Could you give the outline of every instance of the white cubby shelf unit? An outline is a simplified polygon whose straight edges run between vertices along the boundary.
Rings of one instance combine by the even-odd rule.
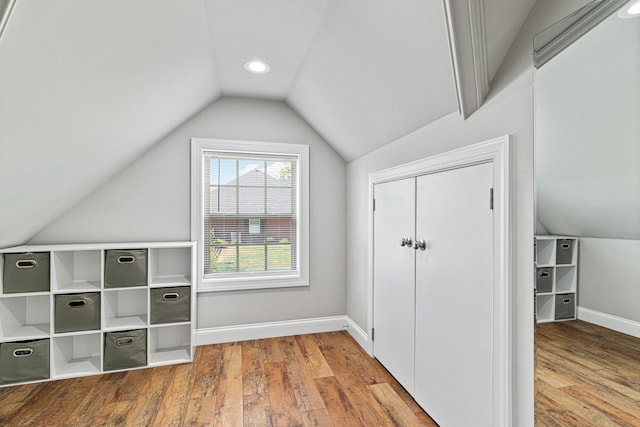
[[[578,251],[579,241],[578,237],[565,236],[537,235],[535,239],[536,309],[536,318],[538,323],[572,320],[576,320],[577,310],[578,282]]]
[[[8,363],[0,357],[0,387],[149,367],[189,362],[193,360],[195,344],[196,298],[195,281],[196,275],[195,242],[146,242],[138,243],[77,244],[26,246],[0,249],[0,345],[21,343],[36,340],[49,340],[49,379],[2,380],[3,363]],[[40,252],[49,253],[49,291],[26,292],[4,289],[5,254],[23,254]],[[105,287],[105,260],[108,250],[146,250],[147,285],[127,287]],[[106,334],[142,329],[146,335],[146,364],[131,368],[104,370]],[[100,323],[93,329],[56,333],[56,296],[91,294],[100,310]],[[151,324],[151,318],[153,289],[172,288],[166,295],[173,292],[177,286],[183,294],[189,292],[189,302],[184,310],[189,314],[178,320]]]

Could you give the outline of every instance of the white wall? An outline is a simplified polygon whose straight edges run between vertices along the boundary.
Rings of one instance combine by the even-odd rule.
[[[533,426],[533,232],[534,228],[533,207],[533,70],[532,51],[533,35],[587,2],[585,1],[567,1],[539,0],[533,10],[492,83],[492,89],[485,104],[465,122],[456,114],[451,114],[429,125],[347,165],[347,265],[347,314],[363,329],[367,329],[367,286],[368,274],[367,251],[363,249],[368,238],[368,173],[506,134],[514,135],[513,159],[514,173],[514,260],[515,275],[513,283],[514,299],[514,396],[515,408],[513,425],[520,427]]]
[[[190,137],[206,137],[310,144],[310,286],[305,288],[209,293],[198,295],[198,328],[337,315],[345,314],[345,163],[303,120],[284,103],[233,98],[223,98],[205,109],[178,128],[144,155],[79,204],[36,235],[28,244],[190,240]]]
[[[640,241],[633,240],[581,238],[579,246],[580,257],[579,262],[578,305],[582,308],[586,308],[633,321],[640,322],[640,311],[639,307],[640,295],[640,262]]]

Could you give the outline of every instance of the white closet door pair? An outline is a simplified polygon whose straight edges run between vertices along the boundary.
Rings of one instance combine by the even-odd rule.
[[[493,185],[493,163],[486,163],[375,185],[376,208],[374,219],[374,355],[389,370],[436,422],[446,427],[467,426],[491,426],[493,419],[493,229],[493,212],[490,207],[490,191]],[[415,240],[424,240],[425,249],[415,248]],[[411,247],[406,244],[408,239],[412,240]]]

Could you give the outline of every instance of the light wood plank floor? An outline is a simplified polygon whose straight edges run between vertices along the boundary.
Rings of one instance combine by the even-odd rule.
[[[242,426],[437,426],[378,362],[367,355],[346,332],[315,334],[197,347],[194,364],[185,364],[0,389],[0,425],[5,426]]]
[[[535,406],[536,426],[640,426],[640,339],[636,338],[581,321],[539,324],[536,328],[536,402]]]

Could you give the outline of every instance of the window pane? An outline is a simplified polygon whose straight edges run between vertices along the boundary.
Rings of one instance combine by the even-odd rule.
[[[239,176],[237,185],[244,186],[259,186],[261,187],[265,186],[266,176],[264,171],[265,167],[265,162],[249,161],[239,161]]]
[[[265,220],[265,234],[268,243],[288,244],[295,240],[295,230],[292,226],[292,222],[291,218],[269,218]]]
[[[292,255],[291,253],[292,249],[292,245],[272,245],[267,247],[267,266],[269,271],[286,270],[290,270],[296,267],[291,264],[292,259]]]
[[[210,177],[209,181],[211,185],[215,185],[219,184],[219,159],[212,159],[209,161]]]
[[[265,189],[262,187],[241,187],[237,189],[239,190],[238,204],[239,202],[238,212],[244,214],[265,213]]]
[[[237,257],[236,246],[229,246],[221,244],[214,244],[210,250],[210,269],[207,273],[220,273],[237,272]]]
[[[278,161],[276,162],[267,162],[267,173],[270,178],[267,185],[270,186],[287,187],[291,185],[291,177],[292,169],[291,162]]]
[[[220,177],[219,184],[228,184],[237,179],[237,161],[235,160],[221,159],[219,169],[220,167]]]
[[[241,272],[256,271],[265,271],[265,246],[261,245],[257,245],[253,246],[239,246],[239,256],[240,270]]]
[[[267,196],[267,204],[266,209],[269,214],[292,214],[292,198],[295,199],[291,188],[267,188],[266,192]]]
[[[213,214],[218,213],[233,214],[237,213],[237,187],[232,187],[221,186],[217,187],[212,187],[210,191],[210,212]]]

